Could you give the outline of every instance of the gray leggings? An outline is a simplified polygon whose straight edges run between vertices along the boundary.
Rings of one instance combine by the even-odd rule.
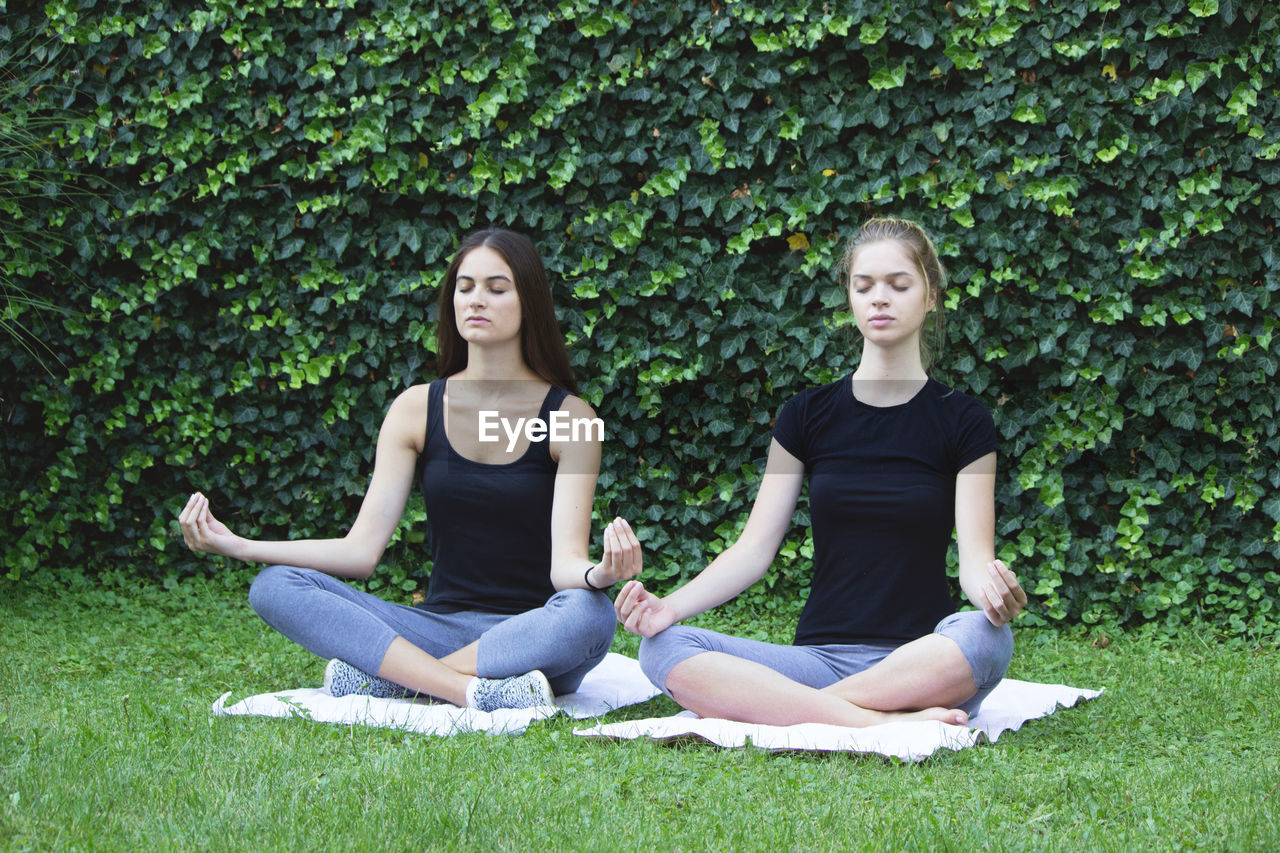
[[[899,644],[877,645],[826,645],[806,646],[784,645],[734,637],[703,629],[675,625],[640,643],[639,659],[646,676],[669,696],[665,682],[674,665],[698,654],[715,651],[757,662],[807,686],[820,689],[869,668],[892,652]],[[1008,626],[993,627],[981,611],[963,611],[945,617],[935,628],[933,632],[950,638],[958,644],[970,667],[978,692],[959,707],[972,715],[985,698],[1003,677],[1011,660],[1013,648],[1012,632]]]
[[[322,658],[339,658],[368,673],[375,675],[392,641],[399,636],[438,659],[479,640],[476,670],[481,677],[500,678],[540,669],[547,677],[555,694],[576,691],[584,675],[606,656],[612,641],[617,620],[610,600],[602,593],[579,589],[563,590],[553,595],[543,607],[515,615],[467,611],[444,614],[392,603],[355,589],[337,578],[309,569],[278,565],[266,568],[254,579],[249,592],[250,605],[270,627]]]

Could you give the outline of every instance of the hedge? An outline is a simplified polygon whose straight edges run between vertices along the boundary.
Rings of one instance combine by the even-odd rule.
[[[699,571],[745,524],[778,407],[801,387],[836,379],[854,366],[858,347],[836,269],[842,241],[870,214],[913,216],[936,235],[949,272],[949,338],[934,375],[990,405],[1002,437],[997,548],[1034,594],[1028,624],[1212,622],[1232,632],[1274,632],[1280,590],[1280,488],[1276,346],[1280,205],[1280,12],[1268,1],[962,0],[916,4],[877,2],[449,3],[264,0],[178,4],[53,0],[44,4],[2,3],[5,138],[30,141],[2,149],[6,363],[1,382],[4,584],[42,573],[123,582],[237,570],[184,551],[173,520],[188,492],[203,489],[232,529],[250,536],[340,535],[358,510],[382,413],[403,387],[434,378],[435,289],[461,234],[491,222],[529,233],[544,254],[583,393],[608,425],[596,514],[631,517],[648,549],[648,578],[660,588]],[[792,608],[809,581],[812,554],[804,502],[773,573],[747,597],[763,608]],[[413,502],[377,582],[415,592],[426,578],[420,501]]]

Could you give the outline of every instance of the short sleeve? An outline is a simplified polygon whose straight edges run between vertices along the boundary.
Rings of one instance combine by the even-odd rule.
[[[974,398],[965,398],[965,405],[961,408],[957,433],[958,441],[956,453],[958,471],[974,461],[990,453],[998,450],[998,437],[993,418],[987,407]]]
[[[808,447],[804,428],[805,420],[805,395],[801,394],[793,397],[785,403],[780,411],[773,429],[773,438],[797,460],[807,463]]]

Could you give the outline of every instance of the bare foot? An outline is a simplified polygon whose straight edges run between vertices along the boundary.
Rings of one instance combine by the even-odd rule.
[[[893,721],[938,721],[953,725],[966,725],[968,721],[967,713],[959,709],[948,709],[940,707],[933,707],[913,712],[905,712],[897,714],[889,714]]]

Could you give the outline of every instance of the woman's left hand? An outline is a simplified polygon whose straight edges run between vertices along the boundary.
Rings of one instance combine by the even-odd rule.
[[[1027,595],[1020,585],[1015,574],[998,558],[987,566],[989,578],[981,587],[981,596],[983,600],[979,603],[991,624],[998,627],[1012,621],[1018,616],[1028,601]]]
[[[602,588],[631,579],[641,573],[643,562],[642,549],[635,534],[626,520],[619,517],[614,519],[605,529],[603,534],[604,546],[604,557],[589,573],[592,585]]]

